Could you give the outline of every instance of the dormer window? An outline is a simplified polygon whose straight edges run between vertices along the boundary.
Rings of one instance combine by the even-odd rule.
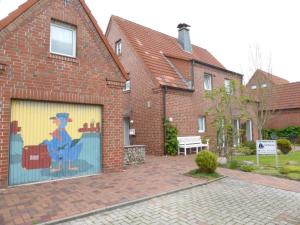
[[[61,55],[75,58],[76,56],[76,27],[60,22],[56,21],[51,21],[50,38],[50,52],[52,53]]]
[[[122,54],[122,44],[121,40],[118,40],[115,44],[115,52],[118,56]]]

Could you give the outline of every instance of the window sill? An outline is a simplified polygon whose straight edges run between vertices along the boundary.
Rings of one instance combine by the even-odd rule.
[[[79,62],[78,58],[75,58],[61,55],[53,53],[49,53],[48,58],[56,59],[70,62],[78,64]]]
[[[129,93],[132,91],[130,90],[123,90],[123,92],[124,94]]]

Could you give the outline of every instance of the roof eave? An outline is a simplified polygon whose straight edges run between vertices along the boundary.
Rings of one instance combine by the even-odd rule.
[[[242,77],[245,75],[229,70],[228,70],[224,68],[216,66],[206,63],[202,61],[200,61],[196,59],[192,59],[191,61],[192,61],[199,64],[209,67],[213,68],[214,69],[220,70],[224,72],[230,73],[234,75],[237,75]]]
[[[161,83],[160,87],[163,89],[166,88],[176,90],[189,92],[193,92],[196,90],[192,89],[184,88],[172,86],[170,85],[162,85]]]

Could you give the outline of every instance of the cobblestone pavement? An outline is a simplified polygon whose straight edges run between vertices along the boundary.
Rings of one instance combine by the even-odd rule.
[[[256,224],[300,224],[300,193],[291,192],[228,178],[226,178],[213,183],[168,195],[156,198],[143,202],[109,211],[97,214],[87,217],[64,223],[64,225],[115,224],[199,224],[241,224],[245,225]]]

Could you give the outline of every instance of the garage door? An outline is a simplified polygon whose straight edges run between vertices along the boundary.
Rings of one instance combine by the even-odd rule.
[[[10,154],[9,163],[9,185],[13,185],[58,179],[62,179],[70,177],[90,175],[99,173],[101,169],[101,107],[90,105],[57,103],[13,100],[12,102],[11,113]]]

